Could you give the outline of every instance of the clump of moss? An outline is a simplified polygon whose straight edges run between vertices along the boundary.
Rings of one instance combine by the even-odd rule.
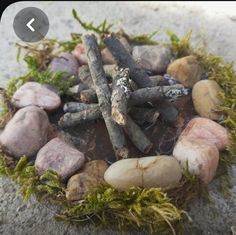
[[[82,34],[71,33],[71,40],[65,41],[59,41],[58,44],[59,42],[59,47],[63,49],[61,50],[65,52],[70,52],[75,48],[77,44],[82,43],[82,37],[81,39]]]
[[[64,187],[57,173],[51,170],[46,171],[43,175],[39,176],[32,162],[28,162],[27,157],[25,156],[21,157],[17,163],[8,156],[1,151],[0,158],[0,175],[9,177],[18,183],[20,187],[20,191],[22,195],[24,200],[29,199],[32,194],[34,194],[40,197],[45,194],[49,195],[54,196],[58,194],[64,190]],[[10,163],[9,161],[10,158]]]
[[[127,228],[131,229],[135,229],[139,228],[144,229],[148,229],[150,233],[165,232],[168,230],[175,234],[174,224],[182,219],[183,210],[179,209],[171,203],[171,199],[159,188],[144,189],[137,187],[133,187],[126,191],[119,191],[106,184],[103,184],[95,190],[91,192],[81,201],[74,205],[70,205],[58,218],[64,220],[72,222],[83,222],[87,221],[102,222],[104,225],[114,227],[114,221],[116,221],[116,226],[121,229]]]
[[[190,42],[191,40],[191,31],[187,33],[181,38],[178,37],[177,34],[176,34],[170,30],[167,30],[166,32],[169,37],[171,44],[170,43],[170,48],[172,52],[175,57],[176,58],[180,58],[189,55],[191,52]]]

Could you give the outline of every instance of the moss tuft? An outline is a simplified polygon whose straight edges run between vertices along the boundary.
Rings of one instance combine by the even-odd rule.
[[[154,233],[166,231],[171,231],[175,235],[174,224],[179,221],[180,221],[184,212],[183,210],[179,209],[171,203],[171,199],[159,188],[144,189],[137,187],[133,187],[126,191],[119,191],[106,184],[104,184],[85,196],[84,200],[80,201],[74,205],[70,205],[63,213],[56,218],[72,222],[88,222],[91,220],[95,223],[100,222],[104,225],[114,227],[118,226],[119,229],[123,229],[136,230],[137,228],[149,230],[150,233]]]
[[[11,159],[11,161],[9,164],[9,157],[1,151],[0,158],[0,175],[9,177],[18,183],[20,187],[20,191],[22,195],[24,200],[26,200],[30,198],[32,194],[36,194],[39,197],[46,194],[49,195],[55,195],[64,190],[63,184],[61,182],[60,178],[57,173],[51,170],[46,171],[42,176],[39,176],[32,162],[28,162],[27,157],[25,156],[21,157],[17,163]]]

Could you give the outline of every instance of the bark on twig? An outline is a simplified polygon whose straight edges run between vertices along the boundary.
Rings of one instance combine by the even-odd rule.
[[[141,67],[141,66],[137,64],[121,43],[114,33],[111,34],[104,39],[104,42],[109,50],[112,54],[117,62],[119,67],[125,68],[129,68],[130,72],[130,78],[135,81],[135,82],[138,86],[142,88],[147,87],[152,87],[153,85],[152,81],[147,74]]]
[[[74,102],[69,102],[64,104],[63,110],[66,114],[67,112],[71,113],[80,112],[86,110],[96,108],[98,107],[98,104],[89,104]]]
[[[134,107],[130,110],[129,114],[138,125],[144,125],[145,123],[149,124],[153,124],[156,123],[157,119],[159,118],[160,114],[156,109],[152,108],[150,108]]]
[[[82,111],[74,113],[67,113],[62,116],[59,121],[59,125],[61,128],[72,127],[77,125],[86,123],[92,121],[94,121],[102,117],[101,112],[99,106],[96,107],[88,109],[86,109]]]
[[[128,110],[128,106],[127,108],[129,97],[131,92],[129,82],[129,69],[125,69],[121,68],[117,73],[117,74],[113,79],[113,87],[111,99],[112,115],[113,120],[117,122],[118,124],[122,126],[126,124],[126,117]]]
[[[175,85],[163,86],[159,86],[148,88],[143,88],[135,91],[131,93],[129,103],[131,105],[139,105],[143,103],[150,102],[154,101],[159,100],[162,98],[172,98],[186,94],[183,85],[177,84]]]
[[[86,52],[88,59],[88,63],[93,81],[98,99],[99,104],[101,112],[105,122],[113,148],[116,154],[117,158],[128,158],[128,150],[126,144],[125,137],[121,127],[116,123],[114,121],[111,116],[111,101],[110,103],[111,96],[110,92],[105,73],[103,68],[101,54],[98,47],[95,35],[86,35],[81,38],[85,47]]]
[[[89,90],[89,88],[94,88],[94,86],[93,82],[89,68],[89,66],[88,65],[84,65],[80,67],[79,68],[79,78],[82,83],[87,85]]]
[[[125,127],[124,125],[124,129],[127,134],[132,142],[140,151],[144,153],[148,153],[151,149],[153,145],[143,132],[139,126],[135,123],[129,115],[127,115],[127,123]]]

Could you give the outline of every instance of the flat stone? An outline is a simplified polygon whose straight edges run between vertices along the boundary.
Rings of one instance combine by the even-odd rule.
[[[212,181],[215,175],[219,160],[219,151],[216,146],[201,139],[196,139],[190,138],[185,136],[179,140],[174,148],[173,152],[173,156],[179,161],[181,165],[184,169],[188,169],[191,174],[197,176],[206,184]]]
[[[139,186],[147,188],[157,187],[166,188],[164,189],[175,187],[180,180],[182,175],[181,168],[178,162],[174,157],[168,156],[162,155],[164,156],[153,156],[149,157],[137,158],[126,159],[120,160],[112,164],[106,171],[104,177],[105,181],[112,186],[117,189],[122,190],[126,190],[134,186]]]
[[[199,64],[197,60],[194,56],[187,56],[179,59],[177,59],[170,64],[167,69],[167,73],[172,76],[178,81],[186,87],[191,87],[200,80],[202,72],[201,66]]]
[[[143,68],[154,72],[157,74],[162,74],[166,72],[167,67],[169,64],[172,56],[171,53],[170,49],[166,47],[158,45],[144,45],[142,46],[134,46],[132,53],[134,60],[138,62]]]
[[[61,103],[61,99],[60,98],[56,93],[49,89],[45,86],[39,83],[35,82],[27,82],[18,89],[17,90],[13,96],[13,102],[14,106],[18,108],[22,108],[28,106],[37,106],[46,110],[47,111],[51,111],[55,110],[59,107]]]
[[[71,201],[75,201],[84,198],[85,195],[93,189],[97,187],[98,185],[104,181],[104,174],[107,168],[108,168],[108,164],[105,161],[101,160],[94,160],[85,164],[85,166],[79,173],[72,176],[67,183],[66,198]]]
[[[21,109],[17,111],[13,117],[7,124],[5,128],[0,137],[0,141],[1,145],[9,151],[14,157],[19,158],[24,155],[30,157],[36,154],[39,149],[45,144],[46,144],[48,140],[48,136],[50,128],[50,124],[46,112],[42,109],[34,106],[30,106]]]
[[[67,53],[63,53],[59,56],[54,58],[53,59],[49,65],[49,69],[54,72],[63,72],[65,73],[61,79],[68,80],[69,77],[71,79],[75,82],[73,83],[77,83],[78,81],[78,71],[79,63],[75,57],[71,53],[65,52]]]
[[[230,144],[229,135],[229,131],[225,128],[216,122],[206,118],[196,117],[191,120],[181,134],[179,138],[181,138],[180,139],[185,137],[195,139],[201,139],[210,144],[212,144],[216,146],[219,150],[222,150],[226,148]]]
[[[85,159],[84,154],[82,153],[78,150],[70,145],[66,143],[62,140],[58,138],[54,138],[49,142],[42,148],[40,150],[37,155],[35,163],[35,166],[39,173],[39,174],[43,174],[46,170],[50,169],[55,171],[61,176],[62,180],[66,180],[67,179],[83,166]]]
[[[195,109],[200,116],[208,118],[214,120],[218,120],[222,117],[222,113],[221,112],[217,112],[217,110],[220,104],[219,93],[223,91],[222,90],[215,80],[202,80],[198,82],[193,86],[192,94],[192,98],[194,106]]]

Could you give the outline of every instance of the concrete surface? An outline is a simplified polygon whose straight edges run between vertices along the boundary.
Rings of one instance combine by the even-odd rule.
[[[167,38],[164,33],[165,29],[170,29],[181,35],[190,30],[193,32],[193,40],[195,45],[202,41],[208,46],[208,50],[224,57],[228,61],[236,61],[236,2],[221,2],[217,3],[203,2],[196,2],[192,3],[188,2],[19,2],[8,7],[3,14],[1,20],[0,33],[1,37],[0,50],[1,52],[0,57],[1,61],[0,66],[0,86],[5,86],[8,79],[13,76],[18,76],[24,73],[25,69],[24,63],[19,64],[15,61],[16,55],[15,43],[20,41],[14,33],[12,25],[13,20],[18,11],[25,7],[32,6],[39,7],[48,15],[50,23],[50,29],[47,36],[64,40],[68,39],[71,32],[84,32],[71,15],[72,8],[75,8],[83,19],[87,21],[101,22],[105,17],[109,22],[113,22],[123,27],[130,33],[146,33],[159,30],[159,34],[155,38],[159,40],[166,40]],[[0,234],[6,235],[47,234],[55,235],[70,234],[119,234],[121,233],[107,230],[98,232],[87,226],[80,229],[57,222],[53,219],[54,213],[54,208],[48,205],[39,204],[33,197],[30,201],[22,203],[22,199],[20,195],[17,191],[17,185],[8,179],[0,177]],[[232,234],[231,227],[236,225],[236,167],[232,171],[234,187],[232,189],[233,196],[228,199],[224,199],[221,193],[218,192],[218,182],[216,179],[210,186],[211,189],[210,194],[214,200],[214,204],[208,204],[202,200],[196,200],[192,204],[189,212],[193,222],[187,225],[184,234],[208,234],[217,235]]]

